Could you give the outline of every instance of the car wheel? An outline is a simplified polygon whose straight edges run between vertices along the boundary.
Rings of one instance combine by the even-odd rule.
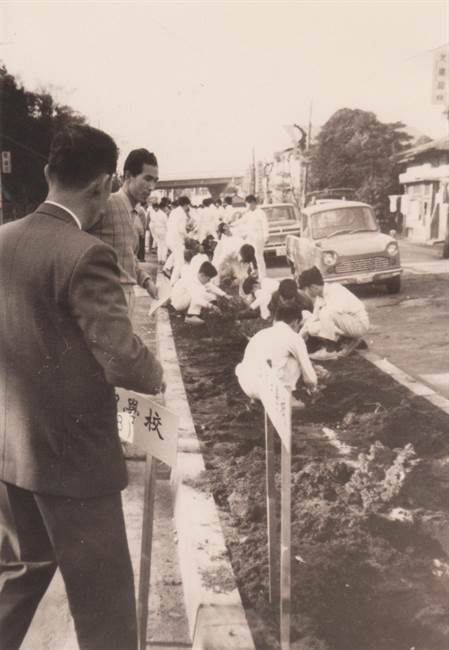
[[[393,294],[399,293],[401,288],[401,278],[400,276],[396,276],[386,281],[386,286],[388,293]]]

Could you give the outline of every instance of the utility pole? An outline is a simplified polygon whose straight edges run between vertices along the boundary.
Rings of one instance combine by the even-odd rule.
[[[253,145],[252,152],[252,157],[251,178],[251,193],[256,196],[256,171],[255,152],[255,148]]]
[[[310,170],[310,157],[309,155],[311,146],[312,128],[312,120],[313,98],[310,102],[309,112],[308,133],[307,137],[306,156],[305,168],[304,175],[303,194],[301,202],[303,206],[305,206],[309,182]]]

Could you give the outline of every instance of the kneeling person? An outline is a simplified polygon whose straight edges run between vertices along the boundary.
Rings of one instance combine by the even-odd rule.
[[[214,311],[217,309],[213,304],[217,297],[227,297],[227,294],[211,281],[217,276],[217,271],[211,262],[205,261],[200,266],[197,276],[192,282],[190,288],[190,304],[187,313],[186,322],[195,323],[203,323],[201,316],[203,311]]]
[[[274,324],[270,327],[260,331],[251,338],[246,348],[242,362],[236,366],[236,374],[242,389],[251,400],[260,399],[259,390],[260,375],[264,364],[268,363],[273,369],[278,378],[289,392],[295,390],[298,379],[302,376],[305,386],[313,391],[317,386],[317,376],[308,355],[304,339],[298,334],[302,321],[302,312],[296,305],[279,307]],[[293,400],[291,405],[302,405]]]
[[[348,354],[358,345],[361,339],[369,331],[369,318],[365,307],[361,301],[345,287],[338,283],[324,283],[322,275],[317,266],[303,272],[299,279],[300,288],[315,302],[313,312],[307,319],[301,333],[305,338],[309,335],[318,337],[335,342],[343,337],[350,338],[349,342],[343,353]]]

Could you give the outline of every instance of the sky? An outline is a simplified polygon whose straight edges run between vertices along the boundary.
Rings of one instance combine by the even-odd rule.
[[[158,156],[161,178],[202,175],[241,174],[250,165],[253,146],[258,159],[271,160],[273,152],[292,145],[284,125],[298,123],[306,128],[311,114],[313,125],[323,125],[337,109],[347,107],[373,111],[383,121],[401,121],[431,137],[447,136],[447,122],[442,115],[443,107],[431,104],[433,50],[449,41],[449,2],[437,0],[410,1],[304,2],[190,2],[78,2],[0,2],[0,61],[31,90],[48,88],[56,99],[82,113],[92,125],[111,133],[121,150],[121,163],[131,148],[146,147]]]

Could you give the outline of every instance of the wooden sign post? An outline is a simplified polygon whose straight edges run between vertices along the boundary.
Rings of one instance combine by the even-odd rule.
[[[275,463],[274,440],[274,433],[273,426],[264,410],[265,432],[266,464],[266,491],[267,513],[267,530],[268,544],[269,566],[269,600],[272,605],[279,602],[279,588],[280,584],[279,563],[280,553],[278,523],[277,492],[275,484]]]
[[[291,591],[291,396],[289,392],[280,382],[271,367],[267,364],[260,375],[259,392],[265,411],[266,454],[267,458],[267,518],[270,573],[270,602],[275,603],[280,593],[280,634],[281,650],[290,650],[290,613]],[[270,438],[270,425],[268,417],[281,439],[281,542],[279,554],[276,509],[275,501],[276,497],[274,481],[274,443],[272,433]],[[275,588],[276,582],[279,586],[280,592]],[[280,555],[280,578],[278,568]]]
[[[159,403],[145,395],[122,389],[116,389],[117,411],[119,434],[122,439],[136,445],[146,453],[146,459],[141,550],[138,599],[137,608],[139,650],[145,650],[148,618],[148,603],[151,573],[151,563],[156,482],[156,458],[173,468],[176,464],[178,429],[179,417]]]

